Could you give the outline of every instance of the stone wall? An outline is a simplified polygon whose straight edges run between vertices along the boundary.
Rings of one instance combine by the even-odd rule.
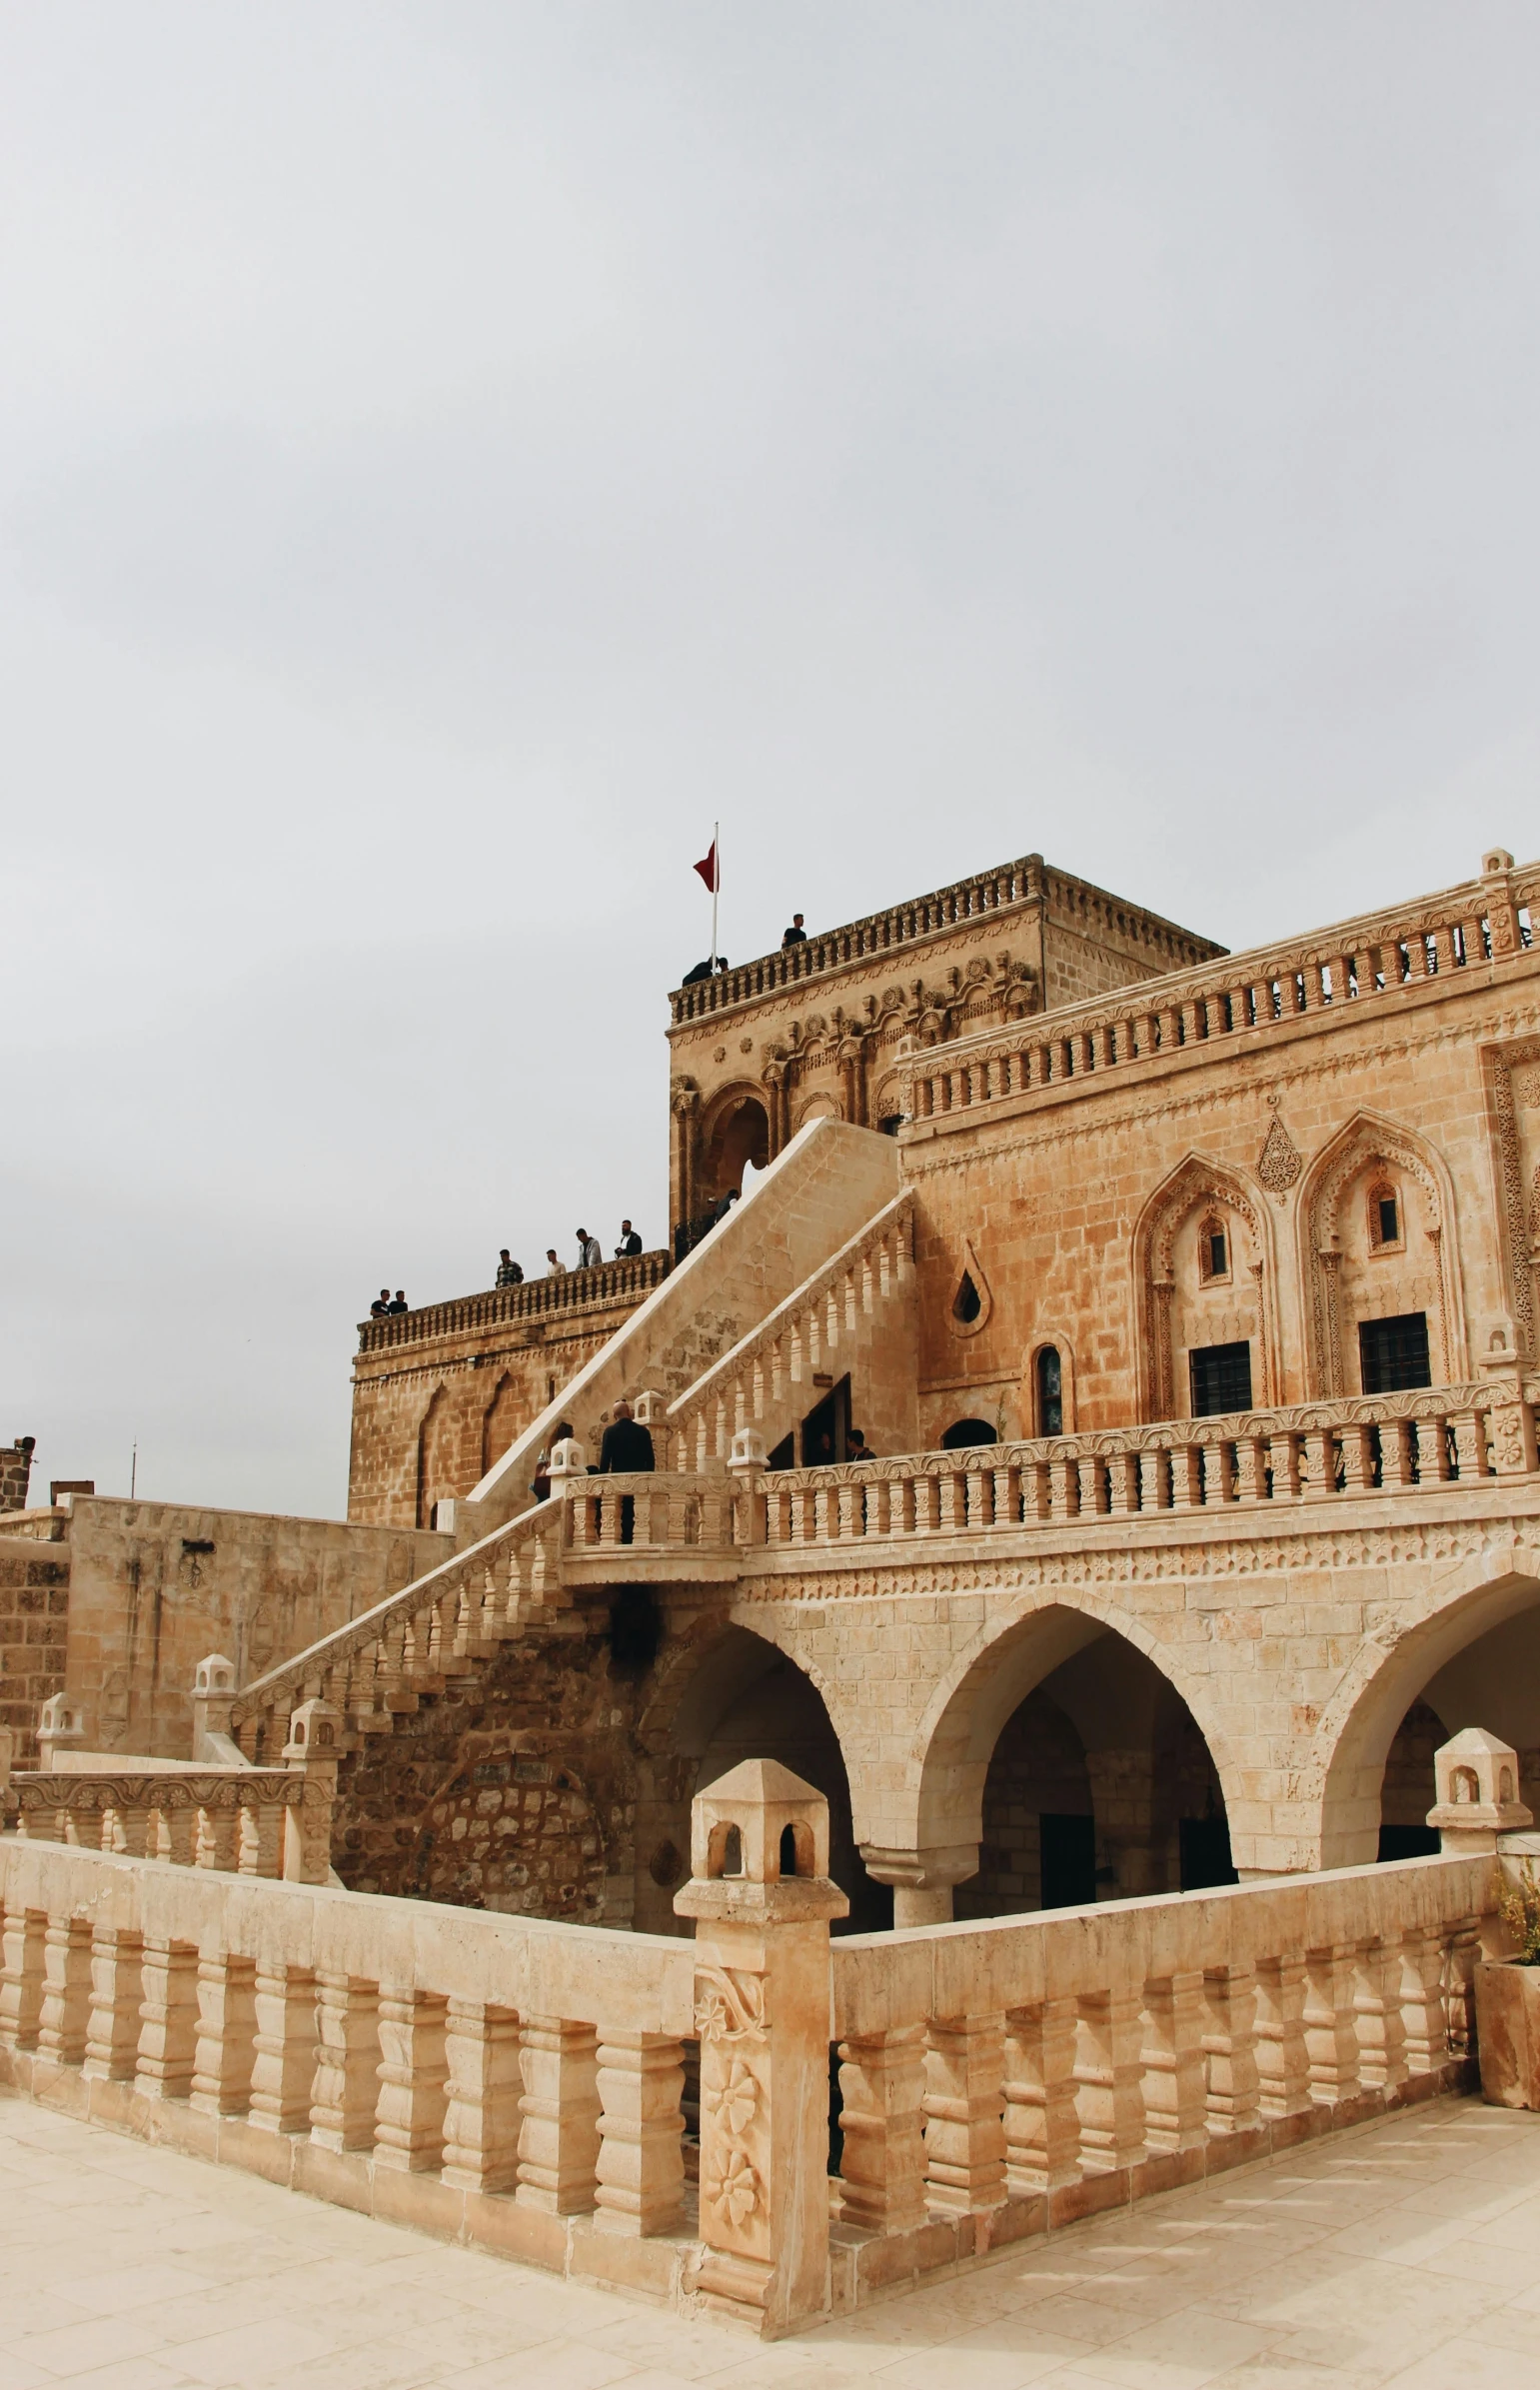
[[[932,1446],[955,1416],[997,1417],[1006,1436],[1043,1432],[1033,1374],[1036,1352],[1050,1344],[1061,1358],[1066,1431],[1190,1414],[1194,1350],[1246,1343],[1253,1407],[1361,1391],[1359,1323],[1419,1313],[1426,1318],[1432,1383],[1472,1378],[1498,1338],[1537,1358],[1528,1234],[1516,1250],[1505,1190],[1533,1186],[1540,1163],[1540,960],[1526,952],[1495,972],[1484,965],[1401,992],[1392,1015],[1352,1006],[1274,1025],[1266,1041],[1234,1037],[1210,1047],[1173,1044],[1118,1071],[1080,1072],[1048,1088],[915,1124],[899,1139],[904,1177],[915,1188],[922,1440]],[[959,1319],[954,1302],[964,1269],[975,1279],[983,1315]],[[1377,1237],[1379,1197],[1393,1198],[1397,1236]],[[1223,1269],[1208,1270],[1214,1232],[1223,1236]]]
[[[235,1662],[238,1683],[332,1631],[438,1563],[452,1547],[445,1536],[326,1521],[78,1495],[71,1500],[67,1552],[56,1546],[69,1582],[67,1688],[84,1707],[86,1740],[93,1747],[183,1758],[193,1755],[190,1690],[197,1661],[217,1649]]]
[[[0,1726],[16,1736],[15,1761],[20,1766],[36,1765],[35,1725],[42,1702],[64,1687],[70,1564],[67,1547],[28,1536],[0,1536]]]

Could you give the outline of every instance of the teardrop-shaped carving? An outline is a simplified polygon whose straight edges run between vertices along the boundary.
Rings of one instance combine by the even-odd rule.
[[[992,1293],[971,1238],[964,1237],[961,1268],[951,1304],[951,1324],[955,1333],[966,1336],[979,1332],[986,1323],[992,1308]]]

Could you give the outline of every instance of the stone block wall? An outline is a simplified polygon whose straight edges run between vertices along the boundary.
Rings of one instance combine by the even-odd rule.
[[[198,1660],[217,1649],[235,1662],[238,1685],[339,1627],[449,1556],[450,1542],[443,1535],[160,1503],[75,1496],[69,1521],[67,1686],[84,1707],[87,1742],[94,1747],[181,1758],[192,1756],[191,1684]]]
[[[16,1736],[15,1763],[22,1766],[36,1765],[35,1725],[42,1702],[64,1687],[71,1556],[66,1546],[28,1537],[0,1536],[0,1725]]]

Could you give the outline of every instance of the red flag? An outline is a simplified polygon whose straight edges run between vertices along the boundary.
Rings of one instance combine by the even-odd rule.
[[[720,884],[717,855],[717,843],[715,838],[706,858],[699,861],[693,867],[702,878],[708,890],[715,894],[719,892]]]

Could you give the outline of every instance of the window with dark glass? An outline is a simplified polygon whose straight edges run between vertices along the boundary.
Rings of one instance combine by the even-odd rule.
[[[982,1307],[981,1299],[970,1272],[964,1269],[957,1290],[952,1307],[954,1318],[961,1324],[969,1324],[978,1318]]]
[[[1060,1357],[1056,1347],[1044,1346],[1038,1353],[1036,1363],[1037,1391],[1037,1432],[1045,1436],[1056,1436],[1063,1432],[1062,1381]]]
[[[1377,1198],[1378,1241],[1383,1244],[1395,1243],[1399,1239],[1398,1206],[1396,1198],[1392,1194]]]
[[[1206,1416],[1246,1410],[1252,1407],[1250,1341],[1236,1341],[1192,1349],[1189,1355],[1191,1386],[1191,1415]]]
[[[1364,1393],[1377,1394],[1431,1385],[1429,1341],[1425,1311],[1360,1322],[1358,1329],[1362,1386]]]
[[[1212,1277],[1222,1277],[1227,1270],[1226,1237],[1222,1230],[1211,1232],[1208,1238],[1208,1274]]]

